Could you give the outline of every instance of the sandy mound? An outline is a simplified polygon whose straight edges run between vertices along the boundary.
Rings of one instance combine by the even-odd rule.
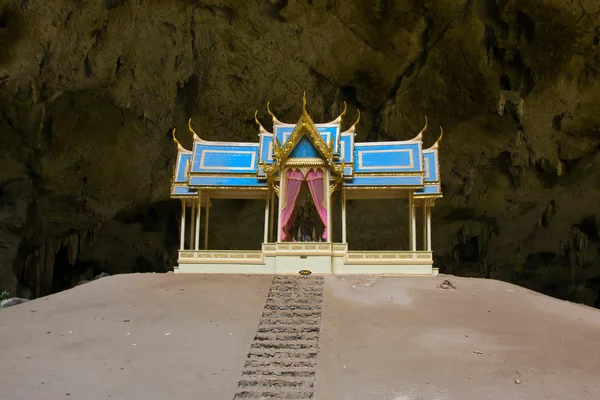
[[[387,399],[391,400],[442,399],[600,399],[600,312],[584,306],[563,302],[500,282],[449,277],[417,278],[325,277],[314,399]],[[272,277],[151,275],[112,276],[56,295],[0,310],[0,385],[3,399],[105,399],[109,398],[128,399],[233,399],[267,301]]]

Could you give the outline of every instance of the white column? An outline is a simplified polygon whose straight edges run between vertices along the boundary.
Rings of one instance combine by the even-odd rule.
[[[416,251],[416,219],[415,208],[414,204],[413,191],[410,191],[409,194],[409,245],[411,251]]]
[[[431,227],[431,206],[429,203],[427,206],[427,213],[426,217],[427,223],[427,251],[432,251]]]
[[[186,209],[186,200],[182,200],[181,224],[180,237],[180,250],[184,250],[185,236],[185,229]]]
[[[191,209],[190,224],[189,247],[190,249],[194,249],[195,234],[196,212],[196,201],[192,197],[191,202]]]
[[[286,178],[285,180],[287,169],[283,168],[280,173],[279,195],[278,218],[278,227],[276,236],[277,242],[281,242],[282,216],[283,199],[285,198],[285,184]]]
[[[206,194],[206,207],[205,226],[204,249],[208,251],[208,236],[209,220],[210,202],[210,198],[209,191],[207,191]]]
[[[202,199],[202,191],[198,189],[198,198],[195,229],[194,244],[194,248],[195,250],[199,250],[200,227],[201,221]]]
[[[266,243],[268,242],[269,227],[270,223],[269,218],[270,196],[270,193],[267,191],[266,197],[265,200],[265,206],[264,213],[265,211],[264,218],[264,235],[263,242]]]
[[[346,209],[347,205],[346,200],[346,196],[345,189],[341,188],[342,198],[342,241],[343,243],[347,243],[347,235],[346,226],[347,228],[346,221]]]
[[[331,205],[331,198],[329,186],[329,171],[325,171],[324,178],[325,190],[324,194],[326,199],[327,217],[327,237],[328,242],[332,242],[332,231],[331,222],[332,218]]]
[[[275,198],[275,192],[274,188],[271,188],[270,197],[270,207],[269,228],[269,242],[273,241],[274,218],[275,204],[274,202]]]
[[[423,238],[423,242],[422,247],[423,245],[423,250],[427,250],[427,200],[423,198],[422,211],[423,209],[422,224]]]

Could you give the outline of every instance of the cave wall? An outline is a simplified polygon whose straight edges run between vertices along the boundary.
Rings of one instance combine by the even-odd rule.
[[[409,139],[421,129],[426,115],[432,128],[424,140],[427,147],[437,138],[439,124],[446,130],[440,149],[444,197],[433,210],[436,262],[445,272],[510,280],[557,296],[593,304],[600,293],[599,224],[600,106],[600,3],[594,0],[358,0],[353,2],[338,0],[107,0],[85,1],[0,0],[0,289],[26,288],[38,296],[52,291],[57,256],[78,274],[87,268],[114,273],[147,270],[165,271],[173,265],[177,243],[177,204],[168,201],[168,188],[176,150],[168,131],[177,126],[184,147],[192,143],[184,125],[190,116],[201,137],[210,140],[256,141],[255,108],[263,125],[270,126],[264,106],[269,99],[279,119],[294,122],[299,114],[302,91],[307,90],[311,115],[319,122],[333,118],[346,100],[350,116],[362,111],[357,140]],[[240,248],[252,242],[252,230],[235,231],[242,220],[246,227],[263,226],[256,204],[224,203],[214,209],[211,245]],[[352,223],[358,247],[389,247],[389,235],[378,234],[376,220],[388,221],[390,209],[357,202]],[[400,215],[392,220],[405,227]]]

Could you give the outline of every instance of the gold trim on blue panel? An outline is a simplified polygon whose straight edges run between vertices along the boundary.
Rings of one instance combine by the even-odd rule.
[[[387,149],[385,150],[358,150],[358,165],[359,169],[366,170],[371,170],[394,169],[410,169],[415,167],[414,161],[413,150],[411,149]],[[387,153],[406,153],[407,151],[409,154],[409,165],[399,166],[363,166],[363,154],[367,154],[380,153],[378,154]]]
[[[383,185],[379,186],[362,186],[358,185],[348,186],[344,185],[344,190],[375,190],[373,191],[382,190],[388,190],[403,191],[411,189],[421,189],[424,187],[421,185],[401,186],[397,185],[391,186],[390,185],[386,186]]]
[[[216,150],[202,149],[200,161],[199,165],[199,169],[209,169],[216,170],[216,169],[228,171],[256,171],[256,153],[253,151],[243,151],[221,150]],[[251,165],[248,167],[236,167],[216,166],[208,167],[204,166],[205,158],[205,154],[212,154],[239,154],[237,155],[246,154],[251,154]]]
[[[353,175],[356,177],[380,177],[378,178],[387,177],[392,177],[405,176],[412,177],[417,176],[422,176],[422,172],[391,172],[369,173],[357,172]]]

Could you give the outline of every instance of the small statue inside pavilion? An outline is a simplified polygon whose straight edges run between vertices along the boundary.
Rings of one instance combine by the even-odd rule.
[[[323,232],[325,228],[318,214],[309,190],[306,185],[302,185],[302,187],[295,209],[289,231],[289,237],[291,237],[291,241],[298,242],[322,242],[323,240],[321,233]]]

